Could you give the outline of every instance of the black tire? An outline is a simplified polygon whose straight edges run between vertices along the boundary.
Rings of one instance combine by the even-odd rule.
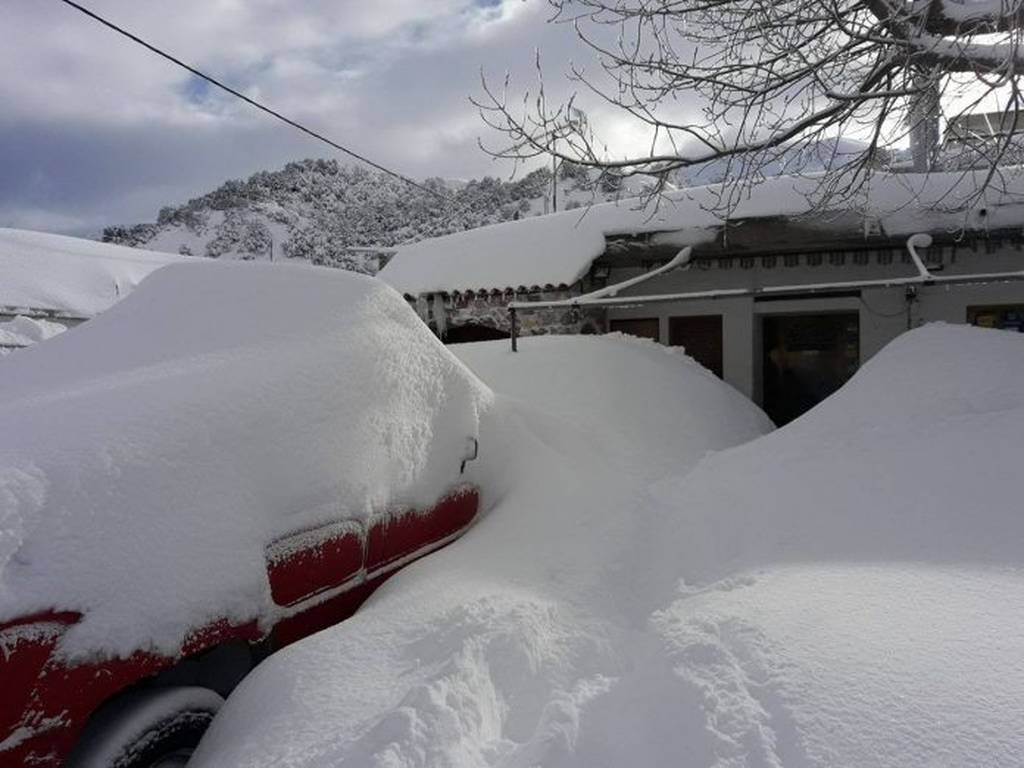
[[[78,746],[68,763],[68,768],[151,768],[176,765],[183,766],[197,745],[223,703],[223,698],[209,689],[198,687],[174,687],[138,691],[123,695],[101,708],[90,722]]]

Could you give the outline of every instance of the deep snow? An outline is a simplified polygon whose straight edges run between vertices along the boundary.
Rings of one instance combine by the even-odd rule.
[[[936,324],[902,336],[873,359],[837,395],[787,427],[729,450],[768,428],[757,410],[693,363],[647,343],[617,338],[527,338],[517,358],[500,342],[455,348],[499,394],[480,426],[486,452],[473,470],[488,492],[489,513],[465,538],[396,576],[351,620],[291,647],[262,664],[232,696],[194,758],[197,766],[715,766],[950,766],[1018,764],[1024,751],[1024,587],[1019,440],[1024,431],[1024,335]]]
[[[484,492],[489,512],[464,538],[394,577],[349,623],[278,654],[243,683],[194,759],[197,765],[432,765],[556,764],[579,736],[580,712],[634,665],[644,676],[665,677],[671,669],[649,664],[651,644],[633,615],[642,596],[635,591],[652,534],[643,488],[670,467],[686,468],[709,452],[747,441],[770,428],[766,418],[747,400],[679,352],[626,336],[604,337],[533,337],[524,339],[516,356],[501,342],[451,347],[500,394],[481,422],[481,458],[469,470]],[[621,742],[641,733],[624,723],[613,736]]]
[[[410,506],[429,505],[459,480],[459,466],[490,392],[437,341],[398,294],[379,281],[336,270],[309,267],[204,261],[171,265],[152,274],[130,297],[70,333],[5,358],[0,383],[0,621],[43,609],[75,609],[86,615],[62,640],[62,651],[73,654],[98,649],[122,654],[144,646],[173,651],[187,631],[221,617],[241,620],[270,613],[264,546],[280,536],[344,517],[358,519]]]

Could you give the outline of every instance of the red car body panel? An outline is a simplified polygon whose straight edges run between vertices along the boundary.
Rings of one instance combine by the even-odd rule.
[[[424,543],[439,544],[457,534],[470,524],[476,513],[476,503],[470,504],[460,495],[451,495],[440,501],[432,514],[422,515],[411,513],[387,517],[374,523],[369,532],[365,562],[365,569],[369,575],[391,567],[416,551]]]
[[[267,548],[268,576],[274,603],[283,606],[291,606],[334,587],[338,587],[359,575],[363,568],[364,535],[363,526],[343,525],[327,526],[317,538],[317,530],[295,535],[278,541]]]
[[[126,657],[69,662],[57,652],[61,636],[82,617],[79,613],[54,611],[32,615],[0,625],[0,768],[43,765],[58,766],[67,758],[92,714],[114,695],[186,659],[228,642],[269,643],[275,650],[348,618],[384,580],[405,565],[437,549],[462,534],[475,518],[480,501],[477,489],[465,485],[444,498],[428,511],[397,514],[373,523],[368,530],[358,521],[343,521],[283,538],[267,547],[267,570],[272,599],[278,608],[271,614],[237,625],[223,619],[190,633],[177,655],[167,656],[138,651]]]

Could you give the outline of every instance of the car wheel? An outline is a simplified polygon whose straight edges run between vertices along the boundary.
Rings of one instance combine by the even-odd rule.
[[[181,768],[185,766],[213,718],[224,702],[223,698],[209,689],[198,687],[175,687],[136,691],[117,698],[100,709],[89,724],[68,764],[68,768]]]

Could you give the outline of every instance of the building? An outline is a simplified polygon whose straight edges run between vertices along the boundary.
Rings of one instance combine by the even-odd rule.
[[[818,205],[815,179],[777,178],[760,184],[734,208],[727,222],[712,212],[720,189],[712,187],[676,192],[655,209],[619,204],[595,206],[582,217],[578,211],[498,225],[429,241],[400,250],[380,276],[402,290],[433,329],[449,341],[509,334],[511,328],[510,303],[517,308],[519,333],[621,331],[683,348],[708,369],[763,406],[777,423],[787,423],[835,390],[884,345],[905,330],[933,320],[1024,330],[1024,184],[976,196],[966,193],[972,180],[960,174],[878,176],[852,203]],[[595,301],[585,294],[643,274],[671,260],[685,245],[693,248],[687,269],[669,271]],[[930,278],[923,278],[906,243],[915,234],[930,234],[931,246],[917,249]]]
[[[151,252],[77,238],[0,227],[0,355],[28,345],[83,322],[104,311],[126,295],[147,275],[156,268],[184,260],[180,256]]]
[[[577,297],[592,284],[588,273],[594,260],[604,249],[605,235],[581,209],[557,214],[533,217],[465,231],[401,247],[377,276],[402,292],[429,326],[443,339],[450,343],[508,337],[510,330],[508,303],[522,300],[551,301]],[[551,333],[604,333],[606,322],[604,313],[552,309],[522,315],[523,329],[526,334]]]
[[[1008,110],[979,113],[969,113],[956,115],[947,122],[946,133],[947,139],[951,141],[968,142],[979,139],[988,139],[1007,136],[1017,131],[1017,123],[1023,115],[1015,110]]]

